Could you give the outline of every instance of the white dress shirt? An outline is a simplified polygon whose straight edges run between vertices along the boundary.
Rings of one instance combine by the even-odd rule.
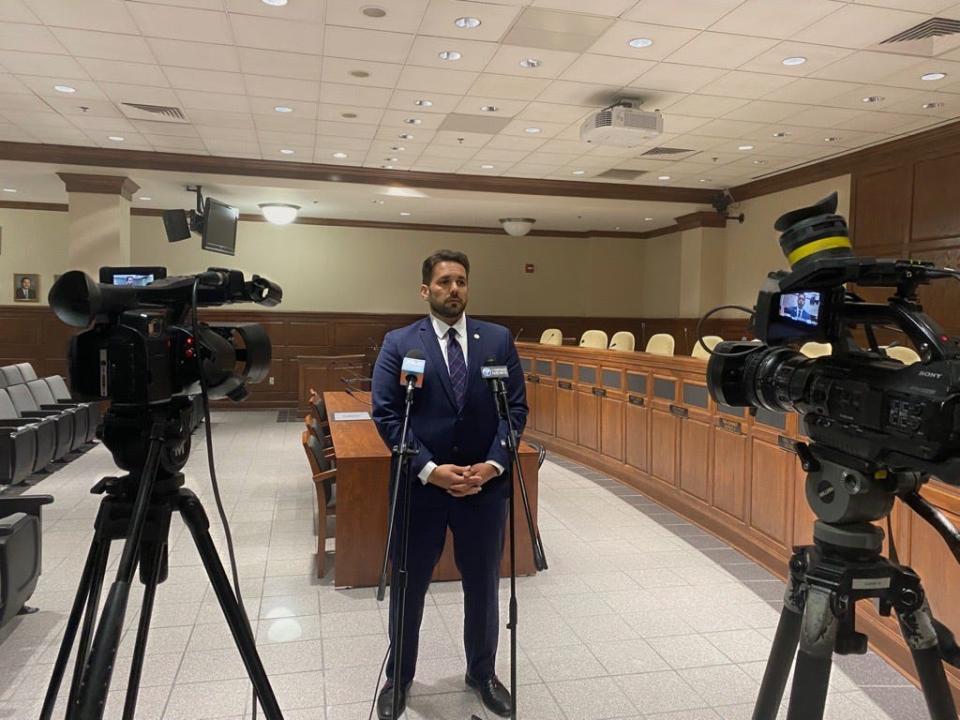
[[[468,360],[467,320],[464,312],[456,322],[451,325],[431,313],[429,317],[449,373],[448,342],[448,334],[451,327],[457,331],[457,340],[461,347],[465,364],[469,369]],[[428,461],[421,470],[418,477],[425,486],[430,475],[437,466],[436,462]],[[496,468],[501,475],[504,471],[504,467],[495,461],[487,459],[486,462]]]

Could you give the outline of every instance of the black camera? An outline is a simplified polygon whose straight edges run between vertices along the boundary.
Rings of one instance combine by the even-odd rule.
[[[80,270],[63,274],[49,291],[49,303],[60,320],[74,327],[94,326],[70,339],[69,370],[72,391],[79,399],[111,399],[115,406],[146,406],[165,402],[175,397],[197,395],[203,379],[211,398],[229,398],[238,402],[247,395],[246,383],[260,381],[268,372],[271,359],[271,343],[263,327],[255,323],[222,323],[215,325],[195,322],[196,308],[250,302],[270,307],[281,303],[282,288],[257,274],[246,282],[241,271],[213,268],[197,275],[159,278],[145,285],[117,285],[95,282]]]
[[[936,279],[957,277],[957,272],[920,262],[854,257],[844,219],[836,213],[836,192],[814,205],[785,214],[774,224],[792,270],[771,272],[758,296],[750,329],[759,342],[723,342],[715,348],[708,365],[708,387],[716,402],[732,406],[751,406],[779,412],[796,411],[804,415],[805,432],[816,445],[827,452],[831,449],[874,466],[929,473],[953,484],[960,484],[960,341],[945,334],[917,302],[917,288]],[[906,365],[888,356],[876,341],[878,328],[901,333],[916,349],[920,361]],[[892,288],[887,303],[867,303],[845,286],[848,282],[861,287]],[[832,353],[822,357],[807,357],[788,345],[808,341],[829,342]]]

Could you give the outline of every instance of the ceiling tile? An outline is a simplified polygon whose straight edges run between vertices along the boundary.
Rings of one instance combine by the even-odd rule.
[[[153,38],[148,40],[158,63],[164,66],[185,67],[228,72],[239,72],[240,68],[237,48],[231,46],[157,38]]]
[[[43,136],[39,138],[42,142],[60,144],[88,146],[96,142],[92,140],[90,135],[78,129],[66,128],[49,128],[43,131]],[[150,149],[148,145],[144,144],[147,149]]]
[[[73,0],[28,0],[28,5],[45,25],[130,34],[138,34],[138,29],[127,12],[127,3],[122,0],[84,0],[80,2]]]
[[[396,90],[391,96],[389,104],[390,109],[421,113],[424,112],[445,113],[453,112],[463,99],[460,95],[418,91]],[[416,106],[416,100],[429,99],[433,104],[429,107]]]
[[[624,14],[624,19],[650,23],[701,29],[707,28],[738,6],[744,0],[684,0],[682,12],[678,11],[677,3],[673,0],[640,0],[633,9]]]
[[[137,63],[156,63],[155,59],[146,40],[138,35],[127,35],[66,28],[50,28],[52,32],[63,47],[75,57],[99,58]]]
[[[932,122],[936,122],[936,118],[926,118],[921,116],[886,112],[874,112],[860,115],[850,120],[837,123],[835,128],[871,132],[898,132],[906,126],[918,125],[923,126]]]
[[[469,95],[462,99],[455,109],[456,113],[471,114],[498,117],[513,117],[522,111],[529,103],[525,100],[515,100]],[[481,110],[482,107],[496,107],[497,111],[488,113]]]
[[[714,80],[725,74],[725,70],[715,67],[702,67],[663,62],[645,73],[633,83],[631,87],[685,93],[692,93]]]
[[[237,45],[256,48],[308,54],[321,54],[321,25],[307,22],[259,17],[247,15],[231,14],[230,19]]]
[[[719,119],[708,122],[696,129],[697,134],[710,137],[731,138],[739,138],[743,133],[755,130],[763,126],[761,123],[724,119]]]
[[[669,56],[669,62],[712,67],[735,68],[774,46],[777,42],[770,39],[723,33],[703,32]]]
[[[723,138],[701,135],[682,135],[674,139],[671,143],[672,146],[677,147],[703,151],[719,146],[725,142]]]
[[[709,117],[699,116],[675,114],[671,109],[670,113],[664,115],[664,132],[673,134],[690,132],[704,125],[709,121]]]
[[[260,145],[261,154],[264,159],[288,162],[311,162],[314,155],[314,148],[312,144],[308,145],[298,145],[291,143],[287,143],[273,144],[261,142]],[[280,152],[293,150],[292,154],[288,152]]]
[[[435,129],[442,124],[446,116],[442,114],[434,113],[431,114],[397,110],[386,110],[381,120],[381,125],[393,127],[399,128],[411,128],[411,132],[415,132],[420,129],[429,130]],[[420,123],[406,123],[408,119],[420,120]]]
[[[403,63],[409,52],[414,35],[370,30],[328,26],[324,32],[323,54],[327,56],[393,63]]]
[[[919,113],[924,100],[924,94],[919,91],[902,88],[896,88],[877,85],[863,85],[830,99],[830,106],[874,112],[885,112],[890,110],[890,105],[912,100],[912,111]],[[870,103],[863,102],[866,97],[881,97],[881,101]]]
[[[315,102],[319,101],[320,84],[313,81],[255,75],[244,75],[244,82],[248,94],[256,96],[270,96],[288,99]]]
[[[78,62],[90,76],[94,80],[100,82],[110,82],[140,84],[152,86],[169,87],[170,84],[160,67],[154,64],[135,63],[115,60],[84,58],[79,58]]]
[[[543,177],[557,170],[559,166],[528,162],[526,160],[511,167],[506,173],[507,175],[521,177]]]
[[[499,163],[513,163],[521,160],[529,154],[525,151],[519,150],[510,150],[495,148],[483,148],[474,157],[478,162]]]
[[[163,6],[151,3],[141,3],[135,2],[126,4],[142,34],[147,37],[159,37],[200,42],[232,45],[235,40],[225,13],[188,8]]]
[[[281,119],[315,119],[317,115],[318,103],[282,99],[273,97],[249,97],[251,112],[255,114],[275,116]],[[273,109],[278,106],[285,106],[291,108],[293,112],[287,113],[278,113]]]
[[[843,3],[832,0],[804,0],[800,3],[793,0],[748,0],[720,19],[711,27],[712,31],[735,33],[748,33],[754,35],[777,38],[789,38],[799,31],[844,7]]]
[[[119,117],[123,115],[112,102],[101,100],[80,99],[67,97],[50,97],[45,99],[48,106],[57,112],[65,116],[82,115],[93,115],[105,117]]]
[[[533,78],[485,73],[479,76],[470,88],[469,92],[473,95],[519,100],[531,100],[539,96],[552,82],[545,78]]]
[[[530,152],[534,151],[546,142],[546,138],[535,137],[531,136],[527,137],[499,135],[491,139],[485,148],[499,149],[520,150]]]
[[[892,112],[921,114],[925,116],[940,118],[952,118],[960,115],[960,98],[953,94],[925,92],[915,99],[910,99],[899,102],[884,103],[884,109]],[[922,106],[927,103],[941,103],[942,107],[926,108]]]
[[[754,72],[732,71],[699,89],[699,93],[713,95],[752,99],[760,98],[767,94],[792,82],[791,78],[780,75],[763,74]]]
[[[65,50],[47,28],[37,25],[14,23],[0,23],[0,50],[17,50],[35,53],[65,54]]]
[[[398,64],[374,62],[352,59],[328,57],[323,59],[321,78],[323,82],[329,82],[388,88],[395,87],[403,65]],[[351,73],[367,74],[363,77],[359,77]]]
[[[815,45],[790,41],[780,43],[741,65],[740,69],[755,72],[765,72],[794,77],[801,77],[817,71],[851,54],[854,51],[848,48],[830,47],[826,45]],[[807,59],[802,65],[784,65],[783,60],[790,57],[800,57]]]
[[[503,39],[503,44],[569,51],[580,53],[586,51],[613,23],[613,19],[592,15],[568,13],[543,8],[527,7],[520,16],[508,34]]]
[[[227,112],[250,112],[252,102],[258,99],[249,99],[245,94],[236,94],[218,93],[205,90],[193,90],[181,89],[176,91],[176,95],[180,98],[183,107],[187,109],[220,110]],[[268,108],[272,111],[273,105]]]
[[[351,151],[360,151],[365,152],[370,143],[368,139],[351,137],[323,135],[318,135],[316,139],[316,143],[318,150],[322,147],[328,148],[333,152],[343,151],[352,154]]]
[[[749,103],[722,116],[727,119],[744,120],[756,122],[775,122],[786,119],[799,112],[809,108],[805,105],[790,103],[773,102],[764,100],[758,100]]]
[[[651,60],[662,60],[679,49],[697,35],[696,31],[691,29],[635,22],[619,21],[610,27],[590,48],[590,52],[634,59]],[[645,48],[634,48],[627,43],[634,38],[645,38],[653,41],[653,44]]]
[[[655,66],[653,61],[622,58],[615,58],[605,55],[583,54],[561,74],[561,79],[576,82],[592,82],[599,77],[603,78],[606,84],[625,85],[630,84],[646,71]]]
[[[505,135],[516,135],[522,137],[528,137],[532,134],[525,132],[527,128],[535,127],[540,128],[540,132],[535,134],[537,138],[547,139],[558,134],[568,126],[564,124],[539,121],[533,126],[529,121],[517,119],[509,123],[501,132]]]
[[[0,140],[14,142],[35,142],[39,141],[37,137],[29,133],[25,130],[12,124],[4,123],[0,125]]]
[[[668,117],[677,114],[713,118],[720,117],[746,104],[747,100],[739,98],[714,95],[690,95],[674,104],[667,115]]]
[[[44,101],[37,97],[32,95],[16,94],[5,94],[0,94],[0,111],[6,115],[8,110],[44,112],[51,112],[51,108]]]
[[[71,86],[75,88],[76,92],[68,96],[58,92],[54,88],[55,83],[50,78],[33,76],[19,76],[22,84],[40,96],[47,98],[67,98],[75,100],[84,100],[89,99],[108,100],[97,84],[91,81],[77,80],[70,80]]]
[[[886,53],[864,51],[852,54],[810,74],[816,78],[864,83],[875,82],[882,82],[888,76],[905,70],[917,64],[917,58],[909,56],[897,55]]]
[[[458,40],[454,42],[445,38],[430,37],[421,35],[417,37],[406,60],[406,64],[411,65],[468,71],[482,71],[496,51],[498,47],[497,43],[472,40]],[[455,50],[461,53],[461,57],[455,61],[444,60],[439,57],[439,53],[449,50]]]
[[[391,126],[385,126],[381,125],[378,129],[376,137],[378,141],[400,142],[401,143],[414,142],[420,144],[425,144],[430,142],[436,133],[435,130],[419,127],[415,128],[411,126],[407,128],[402,129]],[[401,139],[401,135],[407,136]]]
[[[258,136],[252,120],[252,116],[246,116],[249,120],[249,127],[236,127],[210,126],[203,124],[197,124],[196,119],[194,126],[199,136],[206,141],[219,139],[233,141],[257,142]],[[197,111],[200,112],[211,112],[209,111]],[[231,114],[221,114],[224,115],[233,115]]]
[[[579,122],[594,110],[580,106],[559,104],[536,101],[530,103],[516,116],[521,119],[551,121],[563,123]]]
[[[551,81],[548,87],[535,97],[538,101],[570,105],[576,105],[599,108],[611,104],[623,94],[619,85],[600,85],[593,83],[584,83],[560,80]]]
[[[814,107],[796,114],[789,118],[791,124],[822,128],[834,127],[864,114],[864,111],[830,107]]]
[[[457,158],[444,158],[435,156],[431,156],[413,165],[411,169],[424,172],[452,172],[458,169],[462,165],[462,161]]]
[[[321,120],[316,123],[317,134],[322,135],[331,135],[341,137],[351,137],[367,139],[371,139],[376,135],[377,127],[373,125],[363,125],[351,122],[339,122],[325,121]]]
[[[504,75],[515,75],[527,78],[556,78],[578,57],[577,53],[572,52],[506,45],[501,45],[485,68],[485,72]],[[539,60],[540,65],[532,68],[522,67],[520,62],[529,59]]]
[[[45,106],[33,105],[22,107],[17,107],[4,102],[2,115],[7,121],[26,128],[37,127],[49,127],[70,128],[74,127],[69,120]],[[0,101],[6,100],[1,95]]]
[[[499,41],[514,22],[522,8],[515,6],[486,3],[465,3],[454,0],[431,0],[419,28],[419,34],[460,39]],[[466,15],[474,16],[481,20],[481,25],[471,29],[462,29],[453,24],[456,19]]]
[[[384,88],[354,86],[344,84],[328,83],[322,83],[320,93],[321,101],[334,104],[352,104],[369,107],[386,107],[390,100],[391,90]]]
[[[36,75],[66,80],[73,79],[88,79],[89,75],[83,69],[73,58],[65,55],[30,53],[8,50],[0,50],[0,66],[11,73],[19,75]]]
[[[579,157],[591,146],[581,141],[574,141],[554,139],[549,139],[538,149],[538,153],[550,153]]]
[[[206,150],[203,141],[198,138],[181,137],[166,135],[144,135],[145,139],[158,150],[179,150],[202,151]]]
[[[146,104],[180,106],[180,99],[172,89],[119,83],[99,83],[99,87],[109,99],[116,103],[128,102]]]
[[[245,74],[258,75],[263,75],[319,81],[321,69],[321,59],[312,55],[248,48],[236,48],[239,58],[240,68]]]
[[[22,0],[7,0],[0,4],[0,22],[33,23],[39,23],[38,17],[32,12],[27,7]]]
[[[14,76],[7,74],[0,74],[0,93],[16,93],[29,94],[33,91]]]
[[[924,14],[884,8],[849,4],[836,12],[809,26],[795,35],[793,39],[797,41],[852,48],[866,48],[907,29],[927,19]]]
[[[431,157],[436,157],[465,159],[470,158],[476,153],[476,147],[432,144],[423,151],[420,157],[421,161]]]
[[[367,0],[333,0],[327,3],[325,21],[329,25],[338,25],[405,33],[417,33],[428,0],[379,0],[375,5],[386,11],[386,16],[381,18],[368,17],[360,11],[371,3]]]
[[[135,120],[129,122],[130,126],[144,134],[171,135],[175,135],[185,137],[197,137],[199,133],[194,125],[186,125],[178,123],[168,122]],[[82,127],[81,118],[74,118],[74,124]]]
[[[323,23],[325,4],[324,0],[294,0],[283,6],[273,6],[258,0],[224,0],[226,8],[232,14],[254,15],[274,19],[288,21],[297,21],[311,23]],[[333,6],[341,0],[332,0],[328,4]]]
[[[290,117],[274,113],[269,115],[263,114],[253,114],[254,123],[258,131],[269,130],[274,130],[280,132],[310,133],[316,128],[316,120],[312,117]]]
[[[591,14],[618,17],[631,7],[636,4],[636,0],[591,0],[588,10]],[[539,7],[570,12],[581,12],[585,9],[582,0],[532,0],[533,7]]]
[[[933,90],[954,93],[960,92],[960,63],[937,59],[922,60],[898,72],[894,72],[878,81],[885,85],[891,85],[919,90],[926,92]],[[922,81],[922,75],[932,72],[941,72],[946,73],[947,77],[939,81]]]
[[[465,94],[470,87],[478,77],[478,73],[420,67],[408,67],[403,68],[397,83],[397,87],[402,90],[436,91],[446,93]],[[481,91],[473,90],[478,94],[491,94]]]
[[[215,139],[209,140],[205,139],[204,144],[208,152],[213,155],[221,156],[229,153],[238,154],[244,156],[260,156],[260,151],[259,144],[255,141],[220,139]]]
[[[362,106],[329,104],[319,104],[318,120],[338,122],[354,122],[362,124],[373,125],[379,124],[383,115],[383,109],[363,107]],[[344,114],[356,116],[349,118],[343,118]]]
[[[955,0],[852,0],[853,3],[882,7],[907,10],[911,10],[919,12],[936,13],[955,5]]]
[[[763,99],[768,100],[814,104],[825,103],[831,98],[854,89],[858,84],[808,78],[801,78],[766,95]]]
[[[135,132],[137,129],[127,119],[120,117],[106,117],[83,115],[84,114],[71,117],[73,125],[84,130],[96,130],[105,132],[109,134],[118,134],[122,132]]]
[[[230,73],[206,70],[166,67],[164,71],[172,86],[179,90],[189,90],[234,95],[246,95],[246,88],[243,81],[243,76],[238,73]]]
[[[227,133],[228,131],[245,129],[251,131],[255,128],[252,117],[249,113],[233,113],[214,110],[193,109],[189,113],[190,119],[199,130],[204,129],[199,126],[207,126],[223,130],[228,137],[238,137],[236,133]]]

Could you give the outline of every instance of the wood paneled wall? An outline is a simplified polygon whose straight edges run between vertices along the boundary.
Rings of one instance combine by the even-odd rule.
[[[243,405],[265,407],[294,407],[297,401],[298,357],[343,354],[365,354],[372,362],[386,332],[414,321],[421,316],[400,314],[289,313],[278,312],[206,310],[200,313],[203,321],[257,322],[264,325],[272,341],[274,358],[271,367],[272,385],[267,382],[249,386],[251,393]],[[67,346],[73,330],[59,321],[48,307],[0,306],[0,365],[29,360],[42,375],[67,374]],[[638,348],[644,347],[647,339],[656,332],[670,332],[677,341],[677,354],[689,354],[695,342],[697,318],[657,319],[502,316],[481,316],[487,320],[503,324],[524,338],[538,339],[544,329],[558,326],[573,345],[586,329],[603,329],[610,335],[619,330],[634,331]],[[746,329],[742,321],[719,320],[707,324],[705,332],[733,339],[739,338]]]

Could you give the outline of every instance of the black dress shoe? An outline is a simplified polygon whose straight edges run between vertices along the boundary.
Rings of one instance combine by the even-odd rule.
[[[399,699],[398,712],[396,716],[393,715],[393,686],[388,683],[381,691],[378,697],[377,704],[377,712],[379,720],[396,720],[402,716],[405,710],[406,698],[409,685],[399,690]]]
[[[494,674],[482,680],[476,680],[467,674],[464,679],[467,685],[477,691],[484,706],[492,712],[501,717],[510,717],[512,709],[512,699],[509,691]]]

